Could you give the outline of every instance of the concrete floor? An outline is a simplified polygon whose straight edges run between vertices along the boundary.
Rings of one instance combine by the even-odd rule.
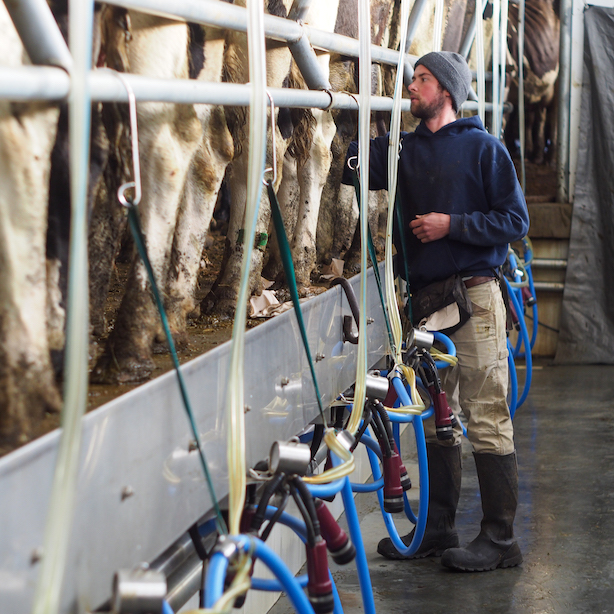
[[[519,466],[520,492],[515,528],[524,557],[524,563],[516,568],[480,573],[456,573],[443,569],[437,557],[414,561],[388,561],[376,553],[377,542],[385,535],[384,524],[370,494],[358,495],[357,501],[378,614],[410,613],[415,614],[549,614],[614,613],[614,367],[554,367],[543,364],[534,370],[530,395],[515,417],[515,435]],[[463,476],[457,523],[461,544],[465,544],[478,534],[481,512],[477,479],[470,447],[466,441],[463,445]],[[344,568],[331,566],[345,614],[363,612],[355,565]],[[293,610],[282,597],[271,613],[284,614]],[[402,450],[411,465],[413,456],[411,443]],[[411,526],[399,519],[399,530],[403,535]],[[518,378],[525,379],[521,370]]]

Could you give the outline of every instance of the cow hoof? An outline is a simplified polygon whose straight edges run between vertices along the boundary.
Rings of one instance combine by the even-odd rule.
[[[216,316],[221,319],[230,319],[234,318],[236,305],[236,294],[232,289],[226,286],[218,286],[215,290],[210,292],[200,303],[201,314],[209,316]]]
[[[113,384],[136,383],[144,381],[150,378],[155,366],[151,359],[139,359],[134,357],[130,357],[122,360],[103,354],[90,374],[90,382],[94,384]]]
[[[189,345],[189,336],[187,332],[183,331],[184,332],[178,332],[172,333],[175,350],[179,351],[187,349]],[[154,340],[153,349],[152,348],[153,354],[169,354],[169,345],[166,336],[162,335]]]

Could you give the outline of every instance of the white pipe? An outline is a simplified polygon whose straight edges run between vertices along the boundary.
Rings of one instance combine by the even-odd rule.
[[[560,7],[560,35],[558,100],[557,153],[557,202],[568,202],[570,197],[570,148],[571,84],[571,33],[572,11],[572,0],[561,0]]]
[[[501,17],[500,40],[500,71],[499,110],[499,124],[497,130],[497,138],[502,138],[503,126],[503,103],[506,97],[505,93],[506,87],[506,76],[507,54],[508,45],[507,42],[507,37],[509,14],[509,0],[501,0]]]
[[[216,0],[173,0],[172,4],[165,0],[112,0],[110,4],[162,16],[171,19],[186,21],[227,29],[233,29],[243,32],[247,32],[247,14],[244,8]],[[324,31],[280,17],[264,14],[265,37],[288,43],[298,42],[305,32],[312,46],[343,55],[358,57],[360,53],[360,45],[358,40],[345,36]],[[372,60],[379,63],[396,66],[398,59],[398,51],[375,45],[371,45]],[[409,55],[408,60],[413,64],[419,58]]]
[[[224,83],[206,83],[193,80],[165,80],[124,73],[124,77],[134,92],[137,102],[161,102],[245,106],[249,106],[249,85]],[[31,100],[63,100],[69,93],[69,78],[63,70],[51,68],[31,68],[18,77],[24,86],[18,93],[8,80],[19,74],[17,69],[0,67],[0,100],[26,101]],[[331,104],[331,97],[325,92],[284,88],[270,88],[270,92],[277,107],[327,109]],[[91,72],[89,78],[90,96],[93,101],[108,102],[128,102],[128,94],[117,78],[108,71],[96,70]],[[330,108],[357,110],[355,97],[341,92],[333,92],[333,102]],[[371,100],[372,111],[390,111],[392,107],[392,98],[373,96]],[[462,109],[477,110],[477,102],[467,100]],[[403,111],[410,111],[410,100],[404,99],[401,103]],[[490,111],[492,103],[486,103],[485,108]]]
[[[444,12],[444,0],[436,0],[435,7],[433,35],[432,51],[441,51],[442,43],[443,14]]]
[[[525,28],[525,0],[519,0],[518,27],[518,117],[520,146],[521,166],[521,185],[523,193],[526,193],[526,177],[525,154],[525,116],[524,93],[524,50]]]
[[[93,17],[93,2],[71,2],[69,10],[70,47],[74,61],[69,102],[69,123],[71,210],[70,257],[66,339],[62,420],[62,429],[45,532],[42,561],[35,592],[33,614],[56,614],[60,609],[61,592],[71,534],[82,433],[82,418],[86,407],[88,383],[89,319],[88,282],[87,219],[86,203],[89,161],[90,103],[87,75],[91,65],[91,48]]]
[[[43,65],[56,66],[70,73],[73,63],[72,58],[69,50],[46,0],[4,0],[8,12],[32,63],[36,65]]]
[[[492,95],[493,109],[491,119],[490,133],[498,138],[499,114],[499,75],[500,53],[500,43],[499,39],[501,12],[501,7],[500,0],[491,0],[493,4],[493,13],[492,22],[493,26],[492,33],[491,51],[492,61]]]
[[[485,100],[485,74],[483,18],[484,5],[486,1],[476,0],[476,46],[477,68],[477,78],[478,114],[483,124],[485,124],[485,113],[486,109]]]

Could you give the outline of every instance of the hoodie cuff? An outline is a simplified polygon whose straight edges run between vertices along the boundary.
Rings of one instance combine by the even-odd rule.
[[[462,219],[462,214],[450,214],[450,224],[449,235],[450,239],[461,241],[462,230],[463,226]]]

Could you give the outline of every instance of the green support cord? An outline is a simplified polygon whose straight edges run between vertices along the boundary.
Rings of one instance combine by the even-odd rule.
[[[409,271],[408,260],[406,250],[405,232],[404,229],[405,228],[403,216],[400,205],[399,193],[397,189],[395,200],[395,211],[400,245],[398,246],[400,253],[399,255],[402,261],[403,268],[405,275],[407,293],[406,314],[410,322],[413,323],[413,316],[411,304],[411,294],[409,282]]]
[[[391,351],[394,351],[395,345],[385,301],[383,294],[382,287],[377,258],[370,228],[367,223],[367,243],[368,251],[372,264],[385,321]],[[355,170],[353,174],[353,181],[355,189],[358,206],[360,211],[361,206],[360,191],[358,172]]]
[[[314,366],[309,346],[297,289],[295,273],[292,258],[291,251],[284,226],[280,208],[275,192],[270,182],[266,183],[271,208],[271,212],[282,260],[285,275],[288,285],[301,335],[308,361],[316,394],[320,414],[325,428],[327,428],[327,423],[323,408]]]
[[[180,368],[179,361],[165,311],[147,252],[145,240],[142,230],[137,206],[128,200],[128,218],[130,227],[137,249],[146,269],[168,343],[170,352],[177,376],[180,390],[184,405],[197,446],[203,470],[217,518],[218,531],[225,536],[229,533],[220,509],[209,470],[201,444],[200,439],[191,407],[187,391]]]

